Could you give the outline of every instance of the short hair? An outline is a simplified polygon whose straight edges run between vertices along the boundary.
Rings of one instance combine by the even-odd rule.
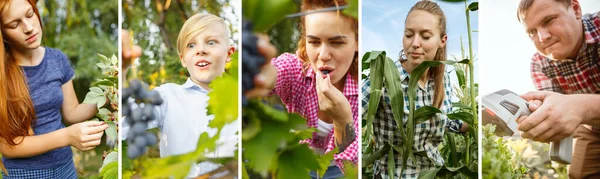
[[[177,49],[179,55],[183,53],[188,43],[208,26],[214,23],[218,23],[223,26],[226,39],[226,43],[229,44],[230,37],[229,30],[223,19],[213,14],[200,13],[194,15],[187,20],[182,27],[179,33],[177,40]]]
[[[519,3],[519,5],[517,11],[517,17],[520,23],[525,17],[526,11],[529,9],[535,0],[521,0]],[[571,0],[554,0],[554,1],[562,4],[566,6],[566,7],[570,7],[571,3]]]

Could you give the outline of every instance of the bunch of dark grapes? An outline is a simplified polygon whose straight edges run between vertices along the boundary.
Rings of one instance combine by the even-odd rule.
[[[154,133],[146,131],[148,127],[148,123],[154,119],[154,107],[163,103],[163,100],[158,92],[148,90],[148,85],[138,80],[133,80],[129,82],[129,87],[123,90],[122,103],[123,104],[122,111],[123,115],[127,118],[125,120],[130,127],[126,141],[128,145],[127,152],[129,158],[133,159],[138,157],[145,153],[146,147],[156,144],[157,138]],[[129,98],[135,99],[136,105],[130,107]]]
[[[246,107],[248,103],[248,100],[245,95],[245,92],[254,88],[254,77],[260,72],[261,68],[266,62],[264,57],[260,53],[257,45],[258,39],[253,33],[253,27],[252,23],[244,20],[243,25],[242,36],[243,40],[242,47],[242,86],[243,90],[242,97],[242,103],[243,107]]]

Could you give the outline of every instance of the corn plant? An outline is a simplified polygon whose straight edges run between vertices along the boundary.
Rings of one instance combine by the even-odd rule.
[[[419,178],[451,177],[459,175],[469,178],[477,178],[478,165],[477,148],[478,129],[476,91],[477,85],[474,81],[474,59],[472,45],[469,11],[476,11],[479,3],[475,2],[468,5],[464,0],[466,12],[469,46],[469,53],[467,57],[463,54],[460,61],[425,61],[412,71],[409,78],[408,89],[409,114],[406,123],[406,128],[402,127],[404,123],[402,119],[404,102],[404,95],[400,87],[399,73],[392,59],[386,56],[384,51],[367,52],[363,57],[363,71],[368,70],[371,84],[370,98],[367,106],[368,112],[363,120],[364,124],[363,129],[363,177],[368,177],[372,172],[372,163],[388,153],[388,169],[391,173],[396,170],[393,160],[393,150],[397,151],[401,156],[402,165],[401,174],[405,169],[408,158],[412,158],[419,154],[413,152],[414,136],[414,130],[416,125],[425,121],[438,113],[443,112],[433,106],[424,106],[415,110],[415,103],[416,89],[418,80],[428,68],[443,65],[453,65],[460,68],[455,71],[459,81],[458,94],[464,94],[459,98],[463,100],[453,104],[453,113],[445,114],[448,118],[454,120],[458,119],[468,124],[470,128],[469,132],[465,136],[454,134],[446,133],[444,143],[440,149],[445,161],[445,166],[439,166],[432,170],[420,172]],[[384,85],[391,102],[393,116],[403,142],[401,146],[392,146],[388,143],[377,147],[373,138],[373,122],[383,90]],[[460,139],[460,142],[464,143],[464,152],[459,152],[456,139]],[[376,147],[380,150],[374,151]]]

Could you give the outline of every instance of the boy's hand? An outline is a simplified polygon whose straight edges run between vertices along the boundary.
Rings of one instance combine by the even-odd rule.
[[[128,31],[123,29],[121,30],[122,40],[122,66],[121,66],[123,71],[127,69],[133,62],[133,60],[141,56],[142,54],[142,50],[140,46],[134,45]]]
[[[265,58],[265,62],[260,71],[254,78],[254,89],[248,91],[245,95],[249,98],[261,97],[266,96],[272,91],[275,85],[277,78],[277,69],[270,63],[272,58],[275,58],[277,51],[275,47],[269,42],[269,37],[264,34],[255,34],[258,38],[257,45],[260,54]]]
[[[318,96],[318,103],[319,105],[318,118],[328,123],[333,123],[335,122],[344,125],[348,123],[352,123],[352,114],[351,107],[347,98],[343,94],[343,93],[336,88],[331,84],[330,77],[329,75],[320,74],[320,71],[316,71],[316,76],[315,74],[316,82],[316,88]]]

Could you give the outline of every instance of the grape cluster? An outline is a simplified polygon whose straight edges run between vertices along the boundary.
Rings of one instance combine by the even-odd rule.
[[[157,91],[148,91],[148,85],[138,80],[133,80],[129,82],[129,88],[124,88],[122,100],[123,107],[122,112],[126,119],[125,120],[130,127],[126,141],[128,145],[127,152],[129,158],[133,159],[138,157],[145,153],[145,147],[154,145],[157,141],[157,138],[154,133],[146,131],[148,127],[148,123],[154,119],[154,106],[160,105],[164,102]],[[130,106],[129,98],[135,99],[136,106]]]
[[[245,20],[243,23],[242,37],[243,41],[242,46],[242,85],[243,91],[242,100],[242,104],[245,108],[248,104],[248,100],[245,95],[245,92],[254,88],[254,78],[259,72],[260,74],[261,67],[265,64],[266,60],[260,53],[257,45],[258,39],[253,33],[253,24]]]

